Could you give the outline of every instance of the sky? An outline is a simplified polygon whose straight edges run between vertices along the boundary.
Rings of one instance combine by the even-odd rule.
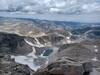
[[[91,13],[100,12],[100,1],[98,0],[0,0],[0,10],[8,10],[14,12],[22,12],[20,13],[24,12],[33,14],[36,13],[51,13],[66,14],[76,14]]]
[[[60,19],[61,20],[65,20],[69,21],[72,20],[72,21],[74,20],[86,22],[88,21],[91,22],[100,22],[100,0],[0,0],[0,17],[4,17],[2,16],[7,17],[5,16],[12,17],[27,17],[28,15],[28,18],[36,18],[50,20],[56,20]],[[73,15],[71,16],[70,16],[68,15]],[[74,15],[76,16],[72,16]],[[10,13],[7,13],[8,12]],[[5,14],[6,13],[8,14]],[[32,17],[33,16],[35,17]]]

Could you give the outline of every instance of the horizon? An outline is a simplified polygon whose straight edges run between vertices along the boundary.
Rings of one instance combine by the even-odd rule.
[[[24,13],[26,14],[20,13],[21,14],[17,13],[4,12],[0,12],[0,17],[3,18],[13,18],[17,19],[15,18],[20,19],[34,19],[32,20],[37,19],[42,20],[55,21],[61,21],[70,22],[74,22],[87,23],[100,23],[100,15],[98,14],[89,14],[75,15],[66,15],[60,14],[62,15],[56,14],[28,14]]]

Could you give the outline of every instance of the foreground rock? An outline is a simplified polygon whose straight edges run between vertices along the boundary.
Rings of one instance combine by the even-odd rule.
[[[19,64],[15,62],[13,62],[15,61],[10,58],[10,55],[9,55],[5,53],[6,54],[0,53],[0,75],[31,75],[31,74],[33,71],[26,65]]]
[[[62,62],[56,62],[54,63],[53,63],[47,66],[47,68],[41,69],[34,73],[33,75],[89,75],[90,72],[92,72],[92,67],[91,62],[78,63],[74,63]]]
[[[32,71],[33,72],[27,65],[23,65],[18,63],[16,63],[14,59],[11,59],[11,55],[13,54],[14,55],[24,55],[29,54],[32,50],[32,49],[29,45],[24,42],[23,37],[17,36],[19,35],[12,34],[0,33],[0,75],[31,75]]]

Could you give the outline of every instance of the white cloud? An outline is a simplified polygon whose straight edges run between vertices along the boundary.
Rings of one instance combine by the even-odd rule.
[[[59,13],[59,12],[63,14],[75,14],[79,13],[77,14],[86,13],[100,12],[100,1],[98,0],[90,0],[92,1],[88,0],[0,0],[0,10],[8,10],[14,12],[18,11],[23,12],[28,11],[26,12],[33,13],[31,12],[40,13]]]

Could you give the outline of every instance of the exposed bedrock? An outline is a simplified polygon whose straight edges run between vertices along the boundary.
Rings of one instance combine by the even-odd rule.
[[[0,33],[0,52],[5,52],[10,53],[16,55],[25,55],[31,53],[29,52],[33,52],[32,51],[31,45],[30,47],[26,42],[25,44],[24,37],[19,36],[15,34],[14,34]]]

